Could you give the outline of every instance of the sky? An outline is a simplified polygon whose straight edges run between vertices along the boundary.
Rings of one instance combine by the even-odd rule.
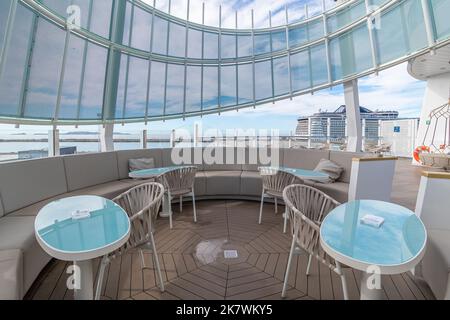
[[[297,97],[292,100],[285,100],[253,108],[245,109],[223,113],[219,115],[211,115],[183,120],[172,120],[164,122],[150,122],[147,127],[143,124],[133,124],[116,127],[115,131],[135,133],[146,128],[149,132],[162,132],[183,128],[191,131],[194,123],[201,122],[204,129],[216,128],[221,130],[232,129],[278,129],[281,133],[288,134],[295,130],[298,117],[307,116],[320,110],[334,110],[344,103],[344,99],[342,85],[334,88],[323,90],[312,95],[305,95]],[[370,109],[391,110],[399,111],[401,117],[419,117],[426,82],[416,80],[408,74],[406,63],[384,71],[377,76],[370,76],[359,80],[360,104]],[[235,12],[238,11],[239,28],[251,27],[248,25],[251,10],[255,8],[255,27],[267,27],[269,23],[269,9],[272,13],[272,25],[285,24],[285,5],[288,5],[290,22],[303,18],[305,14],[305,4],[307,4],[310,15],[320,12],[323,0],[204,0],[207,14],[205,18],[208,25],[218,25],[219,17],[219,6],[222,5],[222,27],[234,28]],[[22,126],[18,129],[11,125],[0,125],[0,134],[4,134],[24,132],[46,132],[50,127]],[[186,18],[187,10],[187,0],[172,0],[171,13],[181,18]],[[190,21],[201,22],[202,0],[191,0]],[[157,0],[156,7],[167,12],[169,0]],[[97,127],[79,127],[78,130],[87,131],[95,131]],[[75,131],[75,127],[60,127],[61,132]],[[327,8],[333,7],[333,0],[325,0]],[[143,0],[152,4],[154,0]]]

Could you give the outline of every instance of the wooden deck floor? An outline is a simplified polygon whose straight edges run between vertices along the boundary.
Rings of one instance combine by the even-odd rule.
[[[167,289],[162,295],[156,286],[152,255],[147,251],[144,258],[149,268],[141,269],[141,259],[138,251],[114,260],[108,268],[102,293],[103,299],[232,299],[243,300],[266,299],[279,299],[288,257],[290,238],[282,233],[282,215],[275,215],[273,205],[266,204],[262,226],[257,224],[259,205],[255,202],[233,201],[207,201],[198,203],[199,223],[193,224],[190,204],[186,204],[184,213],[175,215],[174,230],[169,230],[167,220],[158,220],[156,241]],[[293,271],[289,280],[290,287],[287,299],[343,299],[341,283],[338,277],[326,267],[314,261],[311,275],[306,278],[307,255],[300,255],[295,258]],[[52,261],[27,294],[26,299],[73,299],[73,292],[66,289],[68,263]],[[385,299],[434,299],[429,287],[409,273],[383,277],[383,290]],[[347,280],[351,299],[359,299],[359,284],[360,272],[350,269],[346,269]],[[227,249],[238,250],[239,259],[225,260],[222,252]],[[96,271],[100,261],[95,261]]]

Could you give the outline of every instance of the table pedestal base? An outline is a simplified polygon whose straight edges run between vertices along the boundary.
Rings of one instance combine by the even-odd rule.
[[[372,278],[370,277],[376,276],[378,276],[372,273],[363,272],[361,277],[360,288],[360,299],[363,300],[382,300],[383,296],[382,293],[382,289],[373,288],[369,288],[369,287],[372,283]],[[380,280],[380,285],[381,283],[381,279]],[[381,277],[381,275],[377,275],[379,276]]]
[[[79,289],[74,289],[74,296],[75,300],[94,300],[93,283],[93,271],[92,260],[87,260],[89,261],[84,261],[74,262],[75,270],[74,276],[79,280]],[[79,274],[76,273],[79,272]]]

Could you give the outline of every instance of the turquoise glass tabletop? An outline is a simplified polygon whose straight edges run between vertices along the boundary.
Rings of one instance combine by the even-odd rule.
[[[178,169],[183,168],[183,166],[170,166],[172,167],[155,168],[140,170],[130,172],[129,177],[137,179],[142,178],[157,177],[171,171]]]
[[[328,180],[329,176],[327,174],[320,172],[312,170],[301,169],[284,167],[262,167],[263,169],[267,169],[271,170],[280,171],[292,174],[303,179],[318,180]]]
[[[322,224],[320,232],[322,242],[336,252],[349,258],[369,265],[388,266],[396,266],[404,264],[416,258],[424,249],[426,242],[426,230],[421,220],[411,210],[395,204],[380,201],[368,200],[361,200],[347,203],[336,208],[327,215]],[[379,217],[385,220],[380,227],[371,226],[360,220],[368,215]]]
[[[130,229],[130,222],[127,214],[122,208],[110,200],[94,196],[80,196],[67,198],[55,201],[49,204],[40,210],[35,222],[35,229],[42,242],[47,246],[59,252],[72,253],[78,253],[94,251],[104,248],[121,241],[128,236]]]

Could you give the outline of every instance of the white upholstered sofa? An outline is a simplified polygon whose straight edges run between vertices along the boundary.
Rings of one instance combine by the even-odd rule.
[[[156,168],[174,165],[171,155],[172,149],[151,149],[113,152],[49,158],[0,164],[0,299],[22,299],[41,271],[51,259],[40,247],[35,239],[34,228],[34,220],[40,209],[48,203],[56,199],[77,195],[95,195],[112,198],[142,182],[128,179],[128,160],[138,158],[154,158]],[[258,164],[248,164],[248,161],[239,162],[236,155],[235,164],[199,164],[195,185],[195,191],[198,199],[221,198],[239,198],[260,200],[262,185],[258,171]],[[338,182],[331,184],[309,183],[341,202],[346,202],[348,195],[352,158],[362,154],[296,149],[280,149],[279,156],[280,165],[295,168],[313,169],[321,159],[330,159],[345,168],[344,174]],[[249,149],[242,153],[248,155]]]

